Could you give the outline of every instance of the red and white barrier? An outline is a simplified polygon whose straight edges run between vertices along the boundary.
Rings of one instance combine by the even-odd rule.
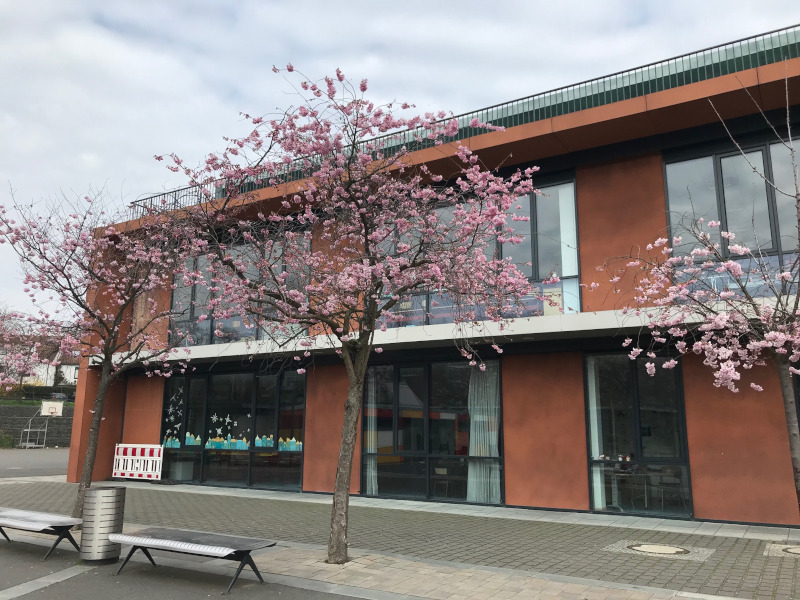
[[[150,444],[116,444],[112,477],[155,480],[160,480],[163,460],[163,446]]]

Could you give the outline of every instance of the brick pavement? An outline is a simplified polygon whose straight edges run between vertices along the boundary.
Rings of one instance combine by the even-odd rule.
[[[329,508],[328,497],[295,494],[264,497],[241,490],[220,491],[179,486],[132,485],[128,488],[125,518],[129,524],[176,526],[271,538],[285,542],[280,550],[287,558],[275,569],[265,555],[264,568],[281,575],[280,568],[292,569],[296,577],[305,577],[309,568],[318,580],[339,583],[342,578],[360,583],[356,587],[384,589],[391,579],[392,591],[408,594],[425,569],[425,586],[416,588],[415,597],[487,598],[491,587],[474,583],[483,577],[503,588],[492,597],[657,598],[675,597],[673,591],[761,599],[798,597],[800,559],[789,555],[764,556],[772,540],[790,543],[800,538],[767,528],[754,528],[756,538],[685,533],[691,523],[671,522],[661,528],[652,528],[651,520],[641,520],[643,529],[558,522],[561,513],[552,513],[554,521],[488,517],[503,510],[514,516],[513,509],[486,509],[486,515],[459,514],[358,505],[351,506],[350,541],[356,559],[343,568],[323,564],[321,549],[327,540]],[[75,485],[51,482],[0,484],[0,505],[52,511],[66,510],[74,497]],[[705,558],[692,560],[606,550],[621,540],[674,545],[705,550]],[[394,561],[390,570],[401,578],[397,582],[386,574],[375,577],[375,564],[387,569],[385,561]],[[709,524],[709,532],[720,527]]]

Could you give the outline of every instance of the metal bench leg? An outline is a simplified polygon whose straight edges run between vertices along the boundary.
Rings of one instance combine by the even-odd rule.
[[[11,542],[10,538],[9,538],[1,526],[0,528],[0,533],[7,541]]]
[[[245,565],[249,565],[259,579],[260,583],[265,583],[258,569],[250,555],[250,551],[245,551],[243,552],[234,552],[234,559],[241,557],[240,563],[235,574],[224,595],[228,594],[237,580]]]
[[[76,550],[80,551],[80,547],[79,547],[74,539],[69,532],[70,527],[64,528],[61,527],[57,528],[53,528],[58,535],[58,537],[44,557],[43,560],[46,560],[53,551],[63,539],[68,539],[75,548]]]
[[[136,550],[141,550],[144,554],[147,557],[154,567],[157,566],[149,552],[146,548],[138,546],[133,546],[126,557],[116,574],[120,573],[129,561],[132,556]]]
[[[146,547],[141,547],[140,549],[149,560],[154,567],[158,566],[157,565]]]

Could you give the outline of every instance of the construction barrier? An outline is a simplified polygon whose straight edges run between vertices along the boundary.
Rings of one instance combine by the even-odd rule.
[[[138,479],[161,480],[163,453],[163,446],[150,444],[116,444],[115,451],[113,473],[113,477]]]

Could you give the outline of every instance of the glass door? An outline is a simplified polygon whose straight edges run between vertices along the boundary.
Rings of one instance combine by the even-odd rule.
[[[592,503],[593,510],[655,514],[669,516],[689,517],[692,513],[684,418],[677,369],[664,369],[665,358],[631,360],[626,354],[588,356],[587,361],[587,404],[589,428],[590,472]],[[656,375],[650,376],[647,372],[646,362],[654,363]]]

